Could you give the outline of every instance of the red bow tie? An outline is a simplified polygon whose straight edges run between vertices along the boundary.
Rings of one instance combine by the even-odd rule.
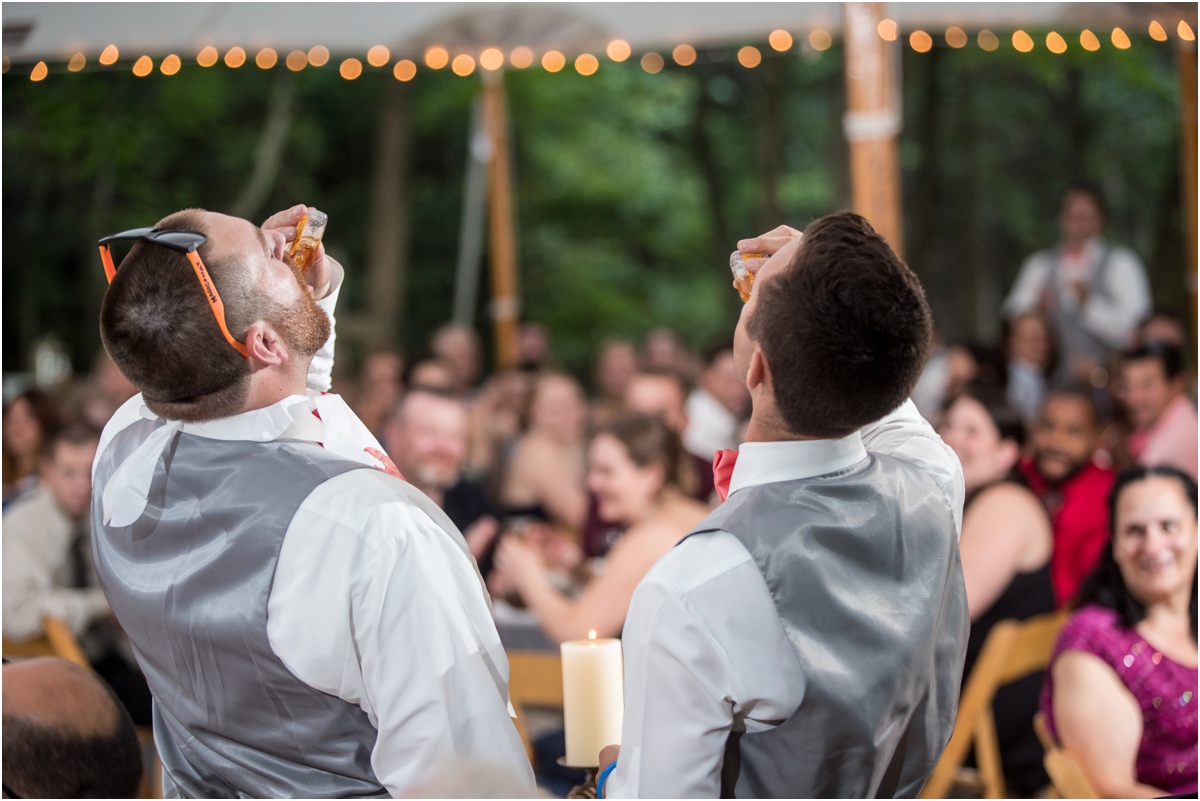
[[[720,501],[724,502],[729,494],[729,486],[738,454],[738,450],[721,449],[714,454],[713,469],[714,484]]]

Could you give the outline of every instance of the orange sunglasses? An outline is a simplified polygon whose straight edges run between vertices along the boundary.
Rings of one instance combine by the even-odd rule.
[[[250,356],[246,346],[231,335],[226,324],[224,306],[220,296],[198,253],[198,248],[206,242],[208,237],[204,233],[188,230],[160,230],[153,228],[138,228],[105,237],[99,240],[99,250],[108,281],[110,285],[118,269],[114,264],[109,243],[116,241],[140,240],[150,242],[185,254],[191,264],[200,283],[221,332],[230,345],[244,357]]]

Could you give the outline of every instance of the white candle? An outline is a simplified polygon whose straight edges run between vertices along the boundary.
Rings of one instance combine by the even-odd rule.
[[[596,639],[593,630],[588,640],[566,641],[561,646],[563,677],[566,763],[573,767],[598,767],[600,749],[611,744],[619,744],[623,717],[623,668],[621,642],[617,639]]]

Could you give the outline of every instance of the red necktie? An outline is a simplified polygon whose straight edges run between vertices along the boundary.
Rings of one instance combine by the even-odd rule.
[[[719,498],[723,503],[728,495],[730,482],[738,455],[738,450],[721,449],[714,454],[713,469],[714,484]]]

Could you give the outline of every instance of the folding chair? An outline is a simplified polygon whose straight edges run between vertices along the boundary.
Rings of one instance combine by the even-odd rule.
[[[1006,792],[992,705],[997,689],[1046,667],[1059,631],[1068,615],[1063,611],[1031,618],[1023,622],[1008,620],[997,623],[989,634],[960,697],[956,722],[950,741],[921,793],[920,798],[946,798],[953,784],[965,785],[987,798],[1005,798]],[[963,768],[962,764],[973,745],[978,769]]]
[[[1069,798],[1092,799],[1100,797],[1092,787],[1082,770],[1071,756],[1050,733],[1043,714],[1039,712],[1034,719],[1034,729],[1044,748],[1044,766],[1050,778],[1054,789],[1060,798]]]
[[[90,664],[73,634],[61,619],[47,615],[43,620],[43,637],[17,642],[7,638],[3,639],[2,650],[4,656],[23,658],[43,656],[55,656],[63,658],[83,667],[90,668]]]

